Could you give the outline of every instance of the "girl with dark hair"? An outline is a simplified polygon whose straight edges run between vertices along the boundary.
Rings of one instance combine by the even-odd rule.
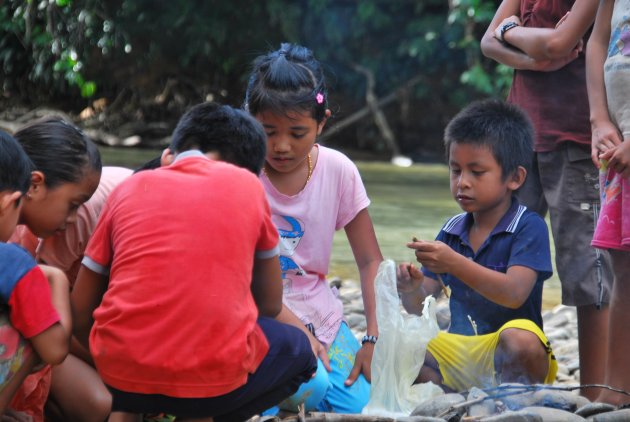
[[[40,262],[58,266],[52,259],[43,259],[43,244],[49,239],[65,238],[65,229],[77,223],[79,209],[95,193],[101,177],[102,166],[98,147],[78,128],[58,117],[46,117],[26,125],[14,134],[15,139],[19,142],[33,164],[29,187],[23,198],[23,204],[19,218],[19,225],[10,240],[23,246]],[[52,369],[49,365],[28,377],[12,402],[12,408],[29,413],[37,421],[42,421],[44,404],[49,395],[63,397],[57,403],[62,412],[68,411],[63,403],[73,403],[72,407],[87,407],[94,418],[104,419],[109,412],[109,395],[94,369],[76,355],[90,356],[86,350],[81,353],[73,346],[66,360]],[[98,402],[103,402],[104,412],[95,411]],[[66,420],[86,420],[82,417],[68,416]],[[92,387],[101,385],[102,389]]]
[[[328,94],[322,67],[307,47],[284,43],[279,50],[255,58],[247,89],[244,107],[264,126],[268,139],[266,160],[261,177],[272,211],[272,216],[281,236],[281,267],[284,285],[284,307],[279,319],[300,327],[309,337],[314,352],[319,358],[317,375],[280,407],[292,408],[305,401],[307,409],[352,413],[360,412],[369,399],[370,364],[378,332],[375,310],[374,280],[382,257],[367,208],[370,203],[356,166],[342,153],[317,144],[317,139],[331,113],[328,107]],[[343,319],[343,306],[334,288],[330,289],[325,279],[328,272],[334,232],[343,227],[359,268],[368,333],[359,344]]]

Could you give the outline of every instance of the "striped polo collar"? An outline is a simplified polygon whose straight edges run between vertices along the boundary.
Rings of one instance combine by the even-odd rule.
[[[513,198],[510,207],[493,230],[491,234],[503,232],[514,233],[523,214],[527,208],[526,206],[520,204],[516,198]],[[461,213],[451,218],[444,226],[443,230],[447,233],[462,237],[468,230],[472,224],[473,220],[472,213]]]

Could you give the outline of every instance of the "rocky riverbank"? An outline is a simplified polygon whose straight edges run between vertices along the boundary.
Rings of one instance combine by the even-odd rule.
[[[275,420],[292,421],[343,421],[400,422],[481,421],[488,422],[501,421],[505,422],[520,421],[630,421],[630,409],[617,409],[609,405],[591,402],[578,394],[579,378],[579,362],[577,336],[577,318],[575,308],[560,305],[543,313],[545,332],[552,345],[559,367],[556,383],[552,386],[528,386],[516,384],[503,384],[493,389],[483,391],[475,388],[464,394],[443,394],[419,404],[409,416],[396,418],[377,416],[312,413],[305,415],[292,415],[281,419],[277,417],[253,418],[251,422],[258,422]],[[355,281],[334,279],[330,284],[339,287],[346,314],[346,319],[355,336],[359,338],[365,334],[366,324],[359,284]],[[446,329],[450,321],[450,316],[447,299],[440,299],[437,304],[437,320],[441,329]]]

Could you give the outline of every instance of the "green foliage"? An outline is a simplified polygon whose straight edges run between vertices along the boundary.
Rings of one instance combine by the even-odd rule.
[[[0,49],[4,52],[0,57],[0,61],[4,70],[3,87],[5,91],[18,90],[20,95],[29,96],[38,88],[50,88],[53,92],[66,93],[67,87],[77,87],[79,96],[92,97],[96,90],[96,82],[85,78],[83,59],[84,46],[94,35],[94,29],[82,10],[75,14],[76,10],[70,0],[42,1],[29,0],[27,1],[7,0],[0,5],[0,20],[4,23],[0,28]]]
[[[83,108],[86,98],[101,96],[114,100],[125,93],[141,107],[164,90],[168,82],[176,82],[185,95],[182,105],[212,97],[233,104],[240,104],[251,60],[260,53],[277,48],[282,41],[301,43],[311,48],[326,66],[336,102],[351,109],[361,107],[365,100],[366,77],[357,71],[357,64],[372,71],[376,80],[376,95],[383,96],[399,88],[412,78],[422,75],[422,82],[411,91],[411,101],[417,104],[430,104],[445,114],[479,96],[504,94],[511,76],[504,68],[481,58],[478,42],[495,12],[497,0],[372,0],[350,1],[328,0],[205,1],[173,0],[167,2],[151,0],[6,0],[0,3],[0,61],[4,94],[37,100],[64,100]],[[446,117],[437,115],[435,125],[441,125]]]

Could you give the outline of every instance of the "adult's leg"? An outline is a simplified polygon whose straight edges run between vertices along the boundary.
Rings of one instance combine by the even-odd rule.
[[[625,301],[630,295],[630,252],[618,251],[611,250],[615,279],[610,308],[609,337],[609,344],[606,362],[606,371],[605,384],[626,391],[630,392],[630,360],[628,356],[630,345],[630,308]],[[630,396],[604,389],[596,400],[617,405],[630,402]]]
[[[609,329],[609,312],[610,308],[608,304],[602,304],[599,309],[594,305],[576,306],[577,311],[578,345],[578,351],[580,359],[580,383],[585,385],[588,384],[599,384],[603,382],[606,370],[605,363],[607,356]],[[583,388],[579,393],[590,400],[597,398],[601,391],[597,388]],[[590,359],[596,361],[591,363],[587,361],[582,362],[582,359]]]
[[[53,367],[51,390],[49,400],[53,400],[58,407],[63,416],[63,420],[70,420],[80,422],[101,422],[106,420],[111,408],[111,395],[94,368],[82,360],[70,353],[61,365]]]
[[[556,151],[538,154],[539,169],[546,200],[549,205],[549,210],[556,255],[556,267],[562,286],[562,302],[566,305],[577,307],[580,372],[580,380],[582,384],[598,384],[604,381],[607,336],[608,306],[612,281],[612,269],[609,255],[605,252],[590,246],[599,210],[599,191],[598,172],[590,160],[590,148],[567,143]],[[585,389],[581,393],[591,400],[599,393],[594,389]]]

